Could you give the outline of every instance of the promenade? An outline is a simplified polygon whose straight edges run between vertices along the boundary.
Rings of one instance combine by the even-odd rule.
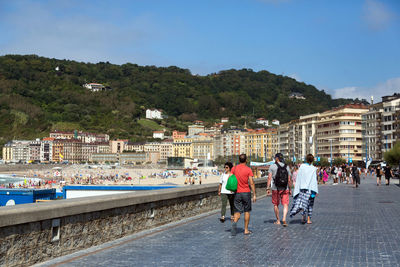
[[[243,218],[238,223],[239,234],[233,238],[230,233],[231,222],[229,220],[224,223],[219,223],[219,212],[210,213],[140,233],[43,263],[37,266],[203,266],[400,266],[400,187],[394,185],[398,180],[392,180],[392,185],[376,187],[375,178],[361,179],[361,186],[356,189],[346,184],[319,186],[320,193],[317,197],[314,208],[313,225],[301,225],[300,216],[288,220],[289,226],[285,228],[274,224],[274,215],[270,197],[261,198],[253,206],[250,224],[253,235],[243,236]]]

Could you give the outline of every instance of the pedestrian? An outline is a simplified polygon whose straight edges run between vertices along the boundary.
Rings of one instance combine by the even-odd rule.
[[[275,156],[275,164],[270,165],[269,169],[269,173],[267,183],[267,194],[269,195],[272,188],[272,203],[274,206],[274,210],[276,218],[275,224],[279,225],[280,223],[279,206],[280,202],[283,206],[282,226],[287,227],[286,217],[288,212],[289,199],[291,184],[291,175],[289,167],[284,163],[284,159],[282,153],[277,153]]]
[[[291,218],[299,212],[302,211],[302,217],[303,215],[302,223],[312,224],[311,220],[315,198],[318,193],[317,168],[312,165],[315,157],[311,154],[306,155],[306,163],[302,164],[299,169],[297,180],[294,190],[293,196],[293,205],[290,214]]]
[[[221,175],[220,182],[218,190],[218,195],[221,196],[221,215],[220,220],[222,223],[225,221],[226,207],[228,201],[229,201],[231,217],[231,221],[233,221],[234,211],[234,192],[230,191],[226,189],[226,185],[229,177],[232,175],[231,171],[234,165],[230,162],[226,162],[224,166],[224,173]]]
[[[336,167],[334,166],[332,166],[330,170],[330,177],[331,177],[333,181],[333,185],[337,184],[336,183]]]
[[[292,176],[293,188],[295,185],[298,172],[298,167],[296,164],[293,169]]]
[[[380,165],[379,164],[376,168],[377,184],[377,186],[380,186],[381,184],[382,170]]]
[[[345,183],[344,182],[346,179],[346,166],[344,163],[341,167],[341,171],[342,175],[341,179],[341,183]]]
[[[346,166],[346,172],[345,170],[346,174],[346,181],[348,185],[351,181],[351,171],[349,166]]]
[[[356,185],[353,187],[357,188],[359,186],[360,182],[360,173],[361,175],[359,168],[357,168],[352,162],[351,167],[352,175],[353,179],[353,183]]]
[[[387,187],[390,183],[390,179],[393,175],[393,173],[390,166],[388,164],[385,168],[385,173],[386,185]]]
[[[231,234],[234,236],[237,234],[237,223],[240,218],[242,213],[244,213],[244,235],[248,235],[252,233],[248,228],[249,222],[250,221],[251,201],[253,198],[253,202],[256,202],[256,196],[255,187],[253,179],[253,174],[251,169],[246,165],[247,159],[246,153],[239,156],[239,164],[232,168],[232,173],[236,176],[238,183],[237,190],[234,199],[234,207],[235,211],[234,216],[234,220],[232,224]],[[251,191],[254,193],[252,198],[251,196]],[[252,188],[250,192],[250,187]]]
[[[323,171],[323,184],[324,184],[328,181],[329,177],[329,175],[326,168],[324,168]]]

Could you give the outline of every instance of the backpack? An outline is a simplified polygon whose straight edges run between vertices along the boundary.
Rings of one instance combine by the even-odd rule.
[[[352,166],[352,172],[354,177],[357,178],[359,177],[359,173],[358,168],[354,166],[353,168]]]
[[[233,173],[228,179],[227,183],[225,187],[227,190],[232,191],[237,191],[238,182],[236,177]]]
[[[286,189],[288,185],[288,175],[287,166],[285,163],[283,167],[277,162],[276,161],[277,168],[278,166],[277,172],[274,178],[274,183],[278,191],[279,190],[286,190]]]

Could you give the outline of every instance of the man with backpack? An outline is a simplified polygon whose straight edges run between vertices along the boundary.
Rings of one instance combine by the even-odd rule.
[[[358,188],[358,187],[360,183],[360,173],[361,175],[359,168],[352,163],[351,164],[351,169],[352,173],[353,181],[355,184],[354,188]]]
[[[283,206],[283,211],[282,224],[285,228],[287,226],[286,217],[288,211],[290,190],[292,185],[290,169],[284,162],[283,156],[280,152],[275,155],[275,164],[270,165],[269,170],[267,185],[267,195],[271,194],[271,188],[272,190],[272,203],[274,206],[274,211],[276,216],[276,220],[273,224],[281,224],[280,220],[279,211],[279,204],[281,203]]]

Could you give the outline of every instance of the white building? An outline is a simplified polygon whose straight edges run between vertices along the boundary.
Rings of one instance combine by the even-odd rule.
[[[164,133],[164,131],[153,131],[153,138],[158,139],[163,139],[165,138]]]
[[[96,92],[105,90],[105,88],[102,84],[96,83],[87,83],[82,86],[84,87],[92,91],[92,92]]]
[[[205,127],[202,125],[189,125],[188,128],[188,135],[191,136],[196,135],[200,133],[204,133],[205,131]]]
[[[146,112],[146,119],[160,119],[161,121],[162,117],[162,111],[157,109],[147,109]]]
[[[256,120],[256,124],[261,124],[259,125],[267,126],[269,125],[269,121],[264,118],[259,118]]]
[[[41,144],[40,153],[40,161],[43,162],[51,162],[53,159],[52,155],[53,149],[53,143],[52,141],[42,140]]]
[[[275,119],[273,120],[272,121],[272,125],[280,126],[278,125],[280,125],[280,121]]]

